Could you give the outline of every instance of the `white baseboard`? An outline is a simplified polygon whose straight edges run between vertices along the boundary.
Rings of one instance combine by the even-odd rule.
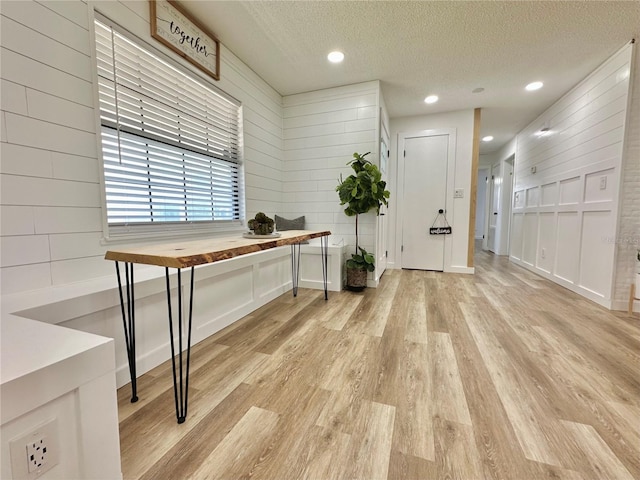
[[[450,267],[446,267],[444,271],[446,273],[453,273],[470,274],[474,274],[475,272],[475,268],[473,267],[451,266]]]
[[[628,299],[627,301],[623,301],[617,300],[612,303],[612,310],[619,311],[627,312],[628,310]],[[633,310],[631,310],[635,313],[640,313],[640,300],[634,300],[633,305]]]
[[[453,273],[474,274],[475,272],[475,267],[469,267],[451,266],[453,267],[448,267],[443,271],[449,273]],[[387,269],[391,270],[394,269],[402,269],[401,265],[397,265],[393,262],[387,262]]]
[[[609,310],[613,310],[613,300],[605,298],[599,294],[567,280],[540,269],[532,265],[510,255],[509,260],[513,263],[526,269],[552,282],[562,286],[588,299]]]

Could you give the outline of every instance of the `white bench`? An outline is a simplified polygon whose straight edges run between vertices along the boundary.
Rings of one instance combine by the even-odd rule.
[[[196,282],[201,284],[195,293],[198,299],[194,320],[194,344],[229,325],[291,289],[290,248],[282,247],[239,257],[196,268]],[[118,387],[129,382],[126,352],[123,337],[119,295],[114,268],[114,274],[85,281],[2,296],[2,315],[11,315],[63,326],[115,339]],[[139,375],[169,359],[166,329],[166,288],[163,268],[151,266],[135,266],[136,316],[142,341],[137,348]],[[319,244],[301,245],[300,288],[323,289],[323,282]],[[345,246],[328,246],[328,290],[334,292],[342,289]]]

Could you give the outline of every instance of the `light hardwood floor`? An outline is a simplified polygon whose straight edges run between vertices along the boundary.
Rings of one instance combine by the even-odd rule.
[[[169,361],[139,379],[139,403],[130,404],[128,385],[118,391],[123,475],[127,479],[364,479],[558,479],[640,479],[640,318],[608,311],[563,288],[488,253],[476,255],[476,276],[416,271],[387,271],[378,289],[368,289],[363,293],[331,293],[327,303],[319,291],[301,289],[296,300],[288,293],[193,348],[189,413],[185,424],[176,424]]]

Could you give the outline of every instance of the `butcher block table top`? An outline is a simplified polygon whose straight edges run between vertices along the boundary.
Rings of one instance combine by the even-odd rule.
[[[177,241],[172,243],[140,246],[118,250],[110,250],[106,252],[105,259],[109,260],[177,268],[190,267],[219,261],[247,254],[284,246],[295,244],[311,239],[331,235],[330,231],[299,230],[283,231],[280,237],[261,239],[245,238],[240,235],[232,237],[221,237],[202,240],[186,241]]]

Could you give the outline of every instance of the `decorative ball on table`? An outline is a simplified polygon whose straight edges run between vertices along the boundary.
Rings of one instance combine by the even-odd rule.
[[[268,235],[274,232],[274,220],[268,217],[262,212],[258,212],[255,217],[256,218],[248,220],[248,225],[249,229],[253,231],[255,235]]]

